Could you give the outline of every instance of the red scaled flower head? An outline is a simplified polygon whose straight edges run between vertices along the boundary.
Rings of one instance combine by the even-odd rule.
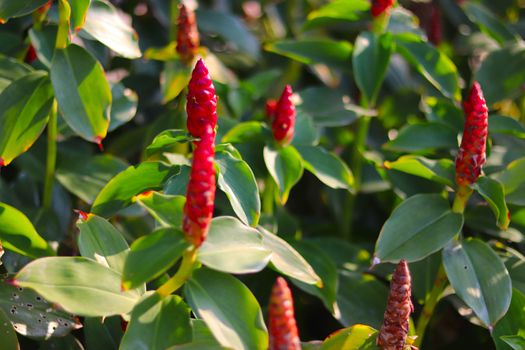
[[[281,144],[288,144],[292,139],[294,134],[295,118],[295,107],[292,101],[292,89],[288,84],[284,89],[275,108],[274,116],[272,124],[272,129],[275,140]]]
[[[371,12],[373,17],[375,18],[391,8],[393,5],[395,0],[372,0]]]
[[[217,103],[217,97],[215,94],[215,89],[207,68],[202,59],[199,59],[193,70],[191,79],[188,86],[187,103],[186,107],[187,113],[187,127],[190,133],[193,137],[200,138],[206,130],[207,126],[211,126],[214,130],[217,123],[217,115],[216,111]]]
[[[291,292],[284,278],[278,277],[272,289],[269,308],[269,350],[301,350],[300,340],[298,334],[296,322],[294,314],[293,300]]]
[[[187,240],[197,247],[203,243],[206,237],[213,213],[216,188],[216,182],[214,163],[214,151],[215,131],[210,125],[206,125],[204,133],[201,136],[199,141],[195,143],[196,147],[193,154],[193,159],[191,172],[187,189],[186,202],[184,207],[183,226],[183,230],[186,235]]]
[[[184,4],[179,4],[179,15],[177,21],[177,43],[176,50],[183,61],[188,62],[192,61],[196,54],[200,44],[199,35],[197,28],[197,24],[194,12],[186,7]]]
[[[413,312],[413,306],[411,300],[411,277],[406,260],[401,260],[398,264],[393,274],[390,286],[390,291],[384,316],[384,320],[377,338],[377,344],[381,350],[403,350],[406,340],[409,328],[409,321],[410,313]]]
[[[464,112],[466,116],[462,141],[456,160],[456,183],[459,185],[469,185],[475,182],[481,173],[481,169],[486,160],[485,149],[486,151],[486,141],[488,133],[488,110],[480,85],[476,82],[474,82],[468,98],[463,104]]]

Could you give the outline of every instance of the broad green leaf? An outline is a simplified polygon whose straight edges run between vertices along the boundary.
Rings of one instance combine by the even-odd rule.
[[[191,170],[191,166],[181,166],[180,173],[170,179],[166,184],[164,193],[171,195],[181,195],[185,196],[186,194]]]
[[[69,126],[80,136],[89,141],[98,143],[105,138],[108,130],[112,97],[109,85],[106,79],[102,65],[89,53],[82,47],[75,45],[70,45],[64,49],[56,49],[52,61],[50,75],[58,105],[62,116]]]
[[[511,346],[513,350],[523,350],[525,347],[525,337],[523,336],[518,335],[514,336],[502,336],[501,339],[510,346]]]
[[[416,35],[421,38],[426,37],[420,25],[420,21],[418,17],[412,12],[408,10],[401,6],[396,6],[391,9],[390,13],[390,17],[385,32],[394,34],[411,33]]]
[[[505,259],[505,265],[508,271],[511,278],[513,287],[523,293],[525,293],[525,256],[509,248],[508,249],[510,256]]]
[[[256,121],[248,121],[239,123],[229,130],[223,137],[221,141],[226,143],[236,143],[255,142],[267,140],[271,139],[272,137],[271,131],[264,123]]]
[[[492,210],[497,219],[497,225],[503,229],[507,229],[510,223],[510,214],[505,201],[505,195],[503,185],[496,180],[483,176],[476,181],[473,187],[487,202]]]
[[[4,90],[9,84],[27,74],[33,71],[32,67],[15,59],[10,57],[4,56],[0,54],[0,92]]]
[[[270,261],[275,268],[280,272],[290,277],[307,284],[323,285],[321,279],[315,272],[311,266],[294,248],[283,239],[259,226],[258,229],[262,236],[263,240],[263,244],[271,253]]]
[[[88,214],[85,220],[81,219],[76,223],[80,231],[78,239],[78,246],[82,256],[96,261],[103,265],[116,271],[122,273],[124,269],[124,265],[129,249],[127,242],[119,231],[109,222],[105,219],[92,214]]]
[[[498,133],[512,135],[524,139],[525,137],[525,127],[517,120],[511,117],[504,116],[492,114],[489,117],[489,125],[488,129],[490,134]]]
[[[45,300],[31,289],[13,286],[0,280],[0,313],[3,312],[8,318],[19,334],[33,338],[40,339],[47,339],[51,337],[57,337],[64,336],[73,330],[81,328],[82,324],[79,322],[78,318],[64,311],[59,307]],[[4,340],[2,335],[2,346]]]
[[[306,38],[297,40],[286,40],[269,43],[264,46],[264,50],[278,54],[308,65],[320,63],[326,64],[339,69],[349,70],[350,66],[352,50],[352,45],[346,41],[337,41],[330,39],[317,39]]]
[[[420,37],[411,33],[405,33],[394,35],[397,52],[404,56],[416,69],[416,70],[445,96],[459,101],[461,97],[458,83],[459,81],[457,68],[451,60],[444,54]]]
[[[505,315],[511,302],[512,290],[511,280],[505,266],[496,253],[485,243],[478,239],[470,238],[461,242],[452,241],[443,251],[443,263],[449,280],[456,293],[475,313],[480,320],[488,327],[492,327]]]
[[[55,48],[56,36],[57,36],[58,26],[56,25],[45,25],[38,29],[36,27],[32,27],[28,32],[31,43],[34,48],[38,59],[46,68],[50,68]]]
[[[304,26],[305,29],[309,29],[320,26],[326,23],[330,24],[339,21],[355,21],[362,18],[365,13],[370,9],[370,2],[365,0],[355,0],[351,1],[343,0],[335,0],[309,13]]]
[[[510,41],[516,41],[519,37],[514,33],[513,33],[505,23],[497,18],[493,13],[482,5],[477,3],[468,2],[463,4],[462,6],[469,19],[479,25],[481,31],[489,35],[501,44]]]
[[[525,172],[525,158],[520,158],[515,160],[507,165],[506,169],[496,174],[495,175],[495,179],[499,181],[503,185],[506,196],[507,195],[512,193],[519,189],[520,186],[525,182],[525,178],[522,176]]]
[[[505,342],[505,336],[525,335],[525,295],[517,289],[513,289],[512,293],[512,297],[508,311],[504,317],[497,323],[491,334],[495,343],[497,350],[515,350]]]
[[[284,205],[288,199],[290,191],[295,184],[299,181],[303,173],[303,161],[298,151],[292,146],[287,146],[277,149],[270,146],[265,146],[263,153],[266,166],[268,170],[278,187],[280,196],[281,203]]]
[[[81,156],[67,157],[62,160],[59,154],[58,166],[56,170],[56,177],[59,182],[63,186],[69,191],[84,201],[89,204],[93,203],[98,194],[111,179],[119,173],[125,170],[128,166],[125,162],[113,156],[109,155]]]
[[[136,196],[136,201],[142,206],[164,227],[173,227],[180,229],[182,225],[183,209],[186,201],[185,197],[178,195],[167,195],[157,192],[149,191]]]
[[[120,316],[111,316],[113,317],[99,318],[88,317],[84,318],[83,329],[85,340],[87,350],[111,350],[118,349],[123,333],[121,320]]]
[[[332,188],[342,188],[350,190],[352,188],[354,179],[350,170],[346,164],[336,155],[318,146],[297,146],[296,148],[303,160],[304,167],[313,174],[321,181],[328,186]]]
[[[385,144],[385,149],[401,152],[428,152],[437,149],[456,149],[458,145],[456,132],[449,126],[438,123],[427,122],[429,123],[422,123],[405,125],[399,132],[396,138],[390,141]]]
[[[4,248],[29,257],[34,258],[50,255],[55,255],[55,253],[44,239],[38,233],[31,222],[22,212],[11,206],[0,202],[0,241]]]
[[[293,139],[291,141],[291,145],[296,146],[308,146],[317,145],[319,142],[319,137],[317,128],[314,123],[313,118],[307,114],[301,111],[297,111],[296,116]]]
[[[91,37],[96,39],[119,55],[131,59],[141,57],[141,52],[138,43],[138,37],[135,31],[126,22],[122,17],[129,16],[116,9],[110,2],[103,0],[92,0],[86,15],[84,26],[81,33],[86,32]]]
[[[218,166],[219,170],[218,177],[218,186],[227,196],[231,204],[233,209],[242,222],[251,226],[257,226],[260,217],[261,205],[259,196],[259,192],[255,176],[247,163],[241,159],[234,158],[229,152],[221,151],[215,153],[215,162]]]
[[[178,167],[171,167],[161,162],[143,162],[136,166],[132,166],[113,177],[99,193],[93,204],[91,212],[101,216],[108,217],[113,215],[130,204],[134,196],[148,190],[156,190],[161,189],[166,181],[178,171]]]
[[[356,39],[352,57],[353,71],[356,82],[365,99],[369,105],[374,105],[384,78],[389,62],[391,53],[393,49],[392,37],[390,33],[385,33],[378,36],[371,32],[362,32]]]
[[[429,96],[424,99],[423,110],[428,121],[433,122],[441,123],[451,127],[459,134],[463,132],[465,118],[463,110],[451,100],[444,98],[438,98],[433,96]]]
[[[327,338],[319,350],[380,350],[376,345],[377,330],[369,326],[361,324],[357,324],[351,327],[342,329]]]
[[[191,65],[186,64],[179,59],[175,60],[171,60],[166,62],[161,75],[161,88],[163,97],[162,102],[167,103],[175,98],[188,86],[191,76],[193,64]]]
[[[71,7],[71,17],[70,19],[71,25],[74,31],[77,32],[81,29],[85,22],[88,9],[90,5],[90,0],[68,0]]]
[[[203,319],[221,345],[240,350],[266,350],[268,346],[268,335],[260,307],[256,299],[247,287],[235,278],[229,275],[203,268],[194,272],[192,276],[185,285],[185,292],[188,302],[198,318]]]
[[[263,244],[261,235],[256,229],[245,225],[235,218],[226,216],[213,219],[206,239],[198,251],[198,260],[203,264],[212,269],[235,274],[252,273],[262,270],[267,264],[270,259],[271,253]]]
[[[125,262],[123,276],[123,281],[122,286],[126,289],[132,289],[159,276],[170,268],[182,255],[191,245],[186,240],[183,232],[177,229],[171,228],[162,228],[138,239],[132,244],[131,249]]]
[[[21,286],[34,289],[50,302],[59,303],[64,310],[83,316],[107,316],[128,313],[139,299],[139,294],[134,292],[121,292],[121,275],[114,271],[92,260],[81,257],[49,257],[36,260],[25,266],[15,277],[16,283]]]
[[[112,131],[124,124],[128,122],[135,117],[137,111],[138,101],[138,96],[134,91],[126,87],[121,83],[116,83],[111,87],[112,99],[112,103],[110,117],[110,123],[108,131]]]
[[[0,308],[0,334],[2,334],[2,350],[18,350],[20,349],[17,338],[16,333],[10,321],[5,313]]]
[[[430,159],[418,156],[409,155],[405,155],[392,162],[386,160],[384,163],[385,168],[395,170],[414,175],[446,185],[450,186],[454,186],[455,180],[455,165],[453,161],[448,159],[440,159],[438,160]]]
[[[137,349],[164,350],[175,345],[190,342],[192,338],[190,319],[190,310],[180,297],[175,295],[170,295],[166,297],[162,297],[158,293],[152,292],[144,297],[132,310],[130,322],[120,345],[121,349]]]
[[[179,143],[189,142],[195,140],[187,131],[179,129],[169,129],[162,132],[155,137],[150,145],[145,149],[146,157],[151,157],[152,155],[162,153],[162,152],[172,150],[173,146]]]
[[[0,0],[0,24],[5,23],[9,18],[14,17],[19,17],[30,13],[34,11],[40,7],[46,4],[48,0],[15,0],[17,1],[9,0]]]
[[[377,241],[375,249],[375,255],[380,261],[396,262],[401,259],[405,259],[410,262],[419,260],[439,250],[447,244],[455,235],[459,233],[463,225],[463,215],[451,212],[449,202],[438,194],[418,194],[407,199],[394,210],[383,226]]]
[[[1,92],[0,97],[0,162],[3,166],[9,164],[12,160],[31,147],[43,130],[47,122],[53,99],[53,92],[46,72],[38,71],[27,74],[16,80]]]

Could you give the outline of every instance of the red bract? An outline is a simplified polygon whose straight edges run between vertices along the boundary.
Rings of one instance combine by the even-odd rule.
[[[298,334],[296,322],[294,314],[293,300],[291,292],[284,278],[278,277],[272,289],[269,308],[269,350],[301,350],[300,340]]]
[[[413,306],[411,300],[411,278],[407,262],[402,259],[398,264],[392,278],[390,286],[390,291],[384,316],[384,320],[377,338],[377,345],[383,350],[403,350],[408,332],[409,328],[409,321],[410,313],[413,312]]]
[[[373,17],[377,17],[392,7],[394,3],[394,0],[372,0],[371,12]]]
[[[30,64],[35,61],[37,57],[35,48],[34,47],[31,43],[24,58],[24,62]]]
[[[179,7],[179,15],[177,21],[177,43],[176,50],[183,61],[190,62],[195,56],[200,45],[199,34],[197,28],[197,24],[194,12],[186,7],[183,3]]]
[[[188,86],[187,103],[186,107],[187,113],[187,127],[191,135],[199,139],[210,125],[214,130],[217,123],[217,115],[216,111],[217,101],[217,97],[215,94],[215,89],[207,68],[202,59],[199,59],[194,68],[191,79]]]
[[[439,45],[441,43],[442,39],[441,13],[440,8],[435,4],[431,4],[431,14],[427,29],[427,36],[429,41],[435,45]]]
[[[187,190],[186,201],[184,209],[183,227],[187,240],[197,247],[203,243],[207,235],[213,212],[216,187],[215,179],[214,156],[214,151],[215,131],[210,125],[206,125],[205,131],[201,136],[200,141],[195,142],[196,147],[193,154],[193,159],[191,172]]]
[[[294,134],[295,116],[295,108],[292,99],[292,94],[293,94],[291,86],[287,85],[284,89],[276,106],[272,126],[273,135],[275,140],[281,144],[288,144],[292,139]]]
[[[476,82],[474,82],[468,98],[463,104],[464,112],[466,117],[462,141],[456,160],[456,183],[459,185],[469,185],[475,182],[481,173],[481,169],[486,160],[485,149],[486,151],[486,141],[488,133],[488,110],[480,85]]]
[[[266,101],[265,109],[267,118],[270,120],[272,120],[275,114],[277,106],[277,101],[274,99],[270,99]]]

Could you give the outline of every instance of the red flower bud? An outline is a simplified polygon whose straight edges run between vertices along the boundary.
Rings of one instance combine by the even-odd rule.
[[[270,99],[266,101],[266,115],[269,120],[272,120],[275,114],[277,106],[277,101],[274,99]]]
[[[196,54],[200,44],[199,35],[195,15],[192,10],[187,8],[184,4],[179,4],[179,15],[177,21],[177,43],[176,50],[183,61],[188,62],[192,61]]]
[[[437,45],[441,44],[442,38],[442,34],[441,13],[440,9],[436,4],[432,3],[431,6],[431,13],[430,20],[427,26],[427,35],[428,39],[432,44]]]
[[[186,201],[184,208],[183,227],[187,240],[198,247],[204,242],[207,234],[213,213],[216,187],[216,183],[214,163],[214,152],[215,130],[209,125],[207,125],[204,132],[201,136],[200,141],[195,142],[196,147],[193,154],[193,159],[191,172],[187,190]]]
[[[371,12],[373,17],[375,18],[391,8],[394,4],[394,0],[372,0]]]
[[[278,277],[272,289],[269,307],[269,350],[300,350],[301,346],[294,314],[293,300],[291,292],[284,278]]]
[[[30,64],[35,61],[37,57],[35,49],[33,45],[31,44],[30,44],[28,49],[24,58],[24,62]]]
[[[294,134],[295,116],[295,107],[292,101],[292,89],[288,84],[284,89],[282,93],[275,109],[273,122],[272,125],[272,129],[275,140],[281,144],[288,144],[292,139]]]
[[[191,135],[198,138],[205,132],[208,125],[215,129],[217,122],[217,115],[216,111],[217,101],[217,97],[215,94],[215,89],[207,68],[202,59],[199,59],[194,68],[191,79],[188,86],[187,103],[186,107],[187,113],[187,127]]]
[[[463,104],[464,112],[466,116],[462,141],[456,160],[456,183],[459,185],[469,185],[475,182],[481,173],[481,169],[486,160],[485,149],[486,151],[486,141],[488,133],[488,110],[480,85],[476,82],[474,82],[468,98]]]
[[[377,338],[377,344],[381,350],[403,350],[406,340],[409,328],[409,321],[410,313],[413,312],[413,306],[411,300],[411,277],[406,260],[401,260],[398,264],[393,274],[390,286],[390,291],[384,316],[384,320]]]

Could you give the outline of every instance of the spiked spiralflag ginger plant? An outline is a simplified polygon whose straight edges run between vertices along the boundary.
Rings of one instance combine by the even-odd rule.
[[[413,306],[411,300],[411,278],[408,266],[406,260],[401,260],[398,264],[393,274],[390,286],[390,291],[384,316],[384,320],[377,338],[377,344],[381,350],[403,350],[405,345],[409,328],[409,321],[410,313],[413,312]]]
[[[176,51],[184,62],[188,63],[192,61],[196,54],[200,44],[200,42],[196,19],[194,12],[183,4],[179,4],[179,15],[177,21],[177,42]]]
[[[269,307],[269,350],[300,350],[301,346],[299,337],[294,313],[293,298],[291,292],[285,279],[281,277],[278,277],[272,288]]]
[[[284,89],[276,106],[275,107],[272,124],[272,129],[274,138],[279,144],[284,145],[288,144],[292,140],[294,133],[295,119],[296,115],[295,112],[295,107],[292,100],[292,96],[293,92],[291,86],[287,85]]]
[[[217,103],[217,97],[215,93],[215,89],[210,76],[209,72],[202,59],[199,59],[196,64],[193,70],[191,79],[188,86],[187,103],[186,107],[187,113],[187,126],[188,130],[193,137],[199,138],[206,132],[208,125],[214,130],[217,124],[217,115],[216,111]]]
[[[390,9],[393,5],[394,4],[394,0],[372,0],[371,12],[373,17],[375,18],[379,16]]]

